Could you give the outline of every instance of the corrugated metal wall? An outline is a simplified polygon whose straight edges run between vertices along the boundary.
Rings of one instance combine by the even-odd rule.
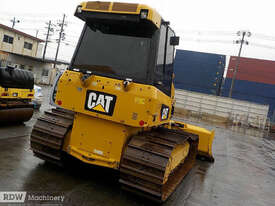
[[[175,82],[175,89],[183,89],[191,91],[199,92],[208,94],[219,95],[220,89],[222,83],[225,65],[225,57],[224,55],[205,53],[192,51],[182,50],[177,50],[174,64]]]
[[[181,108],[185,110],[195,112],[199,115],[207,114],[214,115],[225,118],[231,120],[236,123],[236,122],[264,129],[265,127],[269,106],[267,105],[260,104],[223,97],[218,96],[210,95],[178,89],[175,93],[176,103],[176,110]]]

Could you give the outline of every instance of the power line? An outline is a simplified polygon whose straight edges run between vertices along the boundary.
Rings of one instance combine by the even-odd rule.
[[[52,16],[56,15],[54,16],[60,15],[60,12],[38,12],[40,13],[34,12],[17,12],[18,16],[23,15],[21,16],[26,16],[31,18],[36,17],[42,18],[42,16],[46,18],[50,17],[48,16]],[[1,11],[1,14],[4,16],[13,16],[14,14],[14,12],[11,12]],[[66,13],[68,14],[64,14],[67,16],[74,16],[70,13]]]
[[[254,37],[258,39],[262,39],[271,41],[275,41],[275,37],[273,36],[266,35],[264,34],[257,33],[253,34],[253,38]]]
[[[53,49],[57,50],[56,49],[56,47],[48,45],[47,47]]]
[[[36,14],[35,16],[20,16],[21,22],[30,23],[40,23],[45,21],[48,20],[48,16],[54,16],[52,15],[48,15],[44,17],[37,17],[41,15],[40,14]],[[68,21],[66,22],[74,25],[79,26],[81,26],[82,28],[83,22],[71,19],[72,20]],[[7,15],[3,16],[2,17],[0,13],[0,19],[4,21],[10,21],[10,19],[12,16],[11,14],[11,17],[7,17]],[[60,19],[57,17],[55,18],[51,18],[52,20],[52,22],[57,21]]]
[[[184,35],[201,36],[231,36],[235,35],[235,32],[227,31],[222,31],[208,30],[210,31],[204,30],[176,30],[176,32]],[[253,33],[253,38],[258,39],[270,41],[275,41],[275,35],[268,35],[260,33]]]
[[[64,42],[61,42],[67,46],[74,47],[76,47],[76,45]]]
[[[228,40],[214,39],[207,39],[197,38],[181,37],[182,41],[188,42],[193,41],[191,42],[202,43],[211,43],[232,44],[232,40]],[[275,45],[273,46],[263,44],[255,42],[250,42],[249,45],[253,47],[260,47],[262,48],[275,50]],[[254,37],[254,34],[253,35]]]
[[[227,36],[231,36],[235,35],[235,32],[234,31],[230,31],[214,30],[185,30],[175,29],[176,33],[183,33],[181,34],[186,33],[184,34],[189,33],[191,33],[193,35],[212,35]]]
[[[252,42],[248,44],[252,46],[259,47],[269,49],[274,49],[275,51],[275,46],[266,45],[253,42]]]
[[[200,43],[219,43],[228,44],[232,44],[232,40],[214,39],[213,38],[211,39],[207,38],[209,39],[203,38],[205,39],[199,38],[194,38],[186,37],[182,37],[180,38],[184,40],[182,41],[192,41]]]
[[[17,30],[29,30],[34,31],[38,29],[43,29],[39,27],[33,28],[29,28],[21,27],[17,27]]]

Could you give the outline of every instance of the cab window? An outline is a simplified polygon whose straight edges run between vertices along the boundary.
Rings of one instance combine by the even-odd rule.
[[[157,64],[155,70],[154,86],[155,86],[169,96],[171,96],[171,88],[173,71],[174,53],[174,46],[170,45],[170,38],[175,35],[173,31],[167,26],[166,25],[162,25],[160,29],[159,45],[158,46]]]

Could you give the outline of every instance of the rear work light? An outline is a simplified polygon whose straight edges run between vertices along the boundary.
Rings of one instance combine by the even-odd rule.
[[[82,11],[82,7],[80,6],[78,6],[76,11],[77,13],[81,13]]]
[[[147,19],[148,15],[148,10],[146,9],[142,9],[140,13],[140,18],[143,19]]]

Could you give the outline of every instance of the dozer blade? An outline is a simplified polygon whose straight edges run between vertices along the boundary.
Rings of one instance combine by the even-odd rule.
[[[179,121],[171,121],[172,128],[177,129],[179,129],[186,132],[198,135],[199,137],[198,153],[197,157],[202,160],[205,160],[210,162],[214,162],[214,158],[212,152],[212,146],[215,134],[215,131],[210,131],[206,129],[196,126],[189,124],[184,123]]]
[[[165,128],[159,128],[150,132],[145,132],[132,137],[125,149],[120,166],[120,172],[121,176],[119,181],[124,189],[146,197],[158,202],[164,202],[172,193],[180,183],[184,177],[192,168],[197,154],[198,140],[197,135],[190,134],[179,130],[178,131]]]
[[[26,121],[30,120],[33,114],[33,108],[11,108],[9,109],[1,109],[0,112],[0,123],[13,123],[18,122],[18,123],[22,122],[26,122]]]

